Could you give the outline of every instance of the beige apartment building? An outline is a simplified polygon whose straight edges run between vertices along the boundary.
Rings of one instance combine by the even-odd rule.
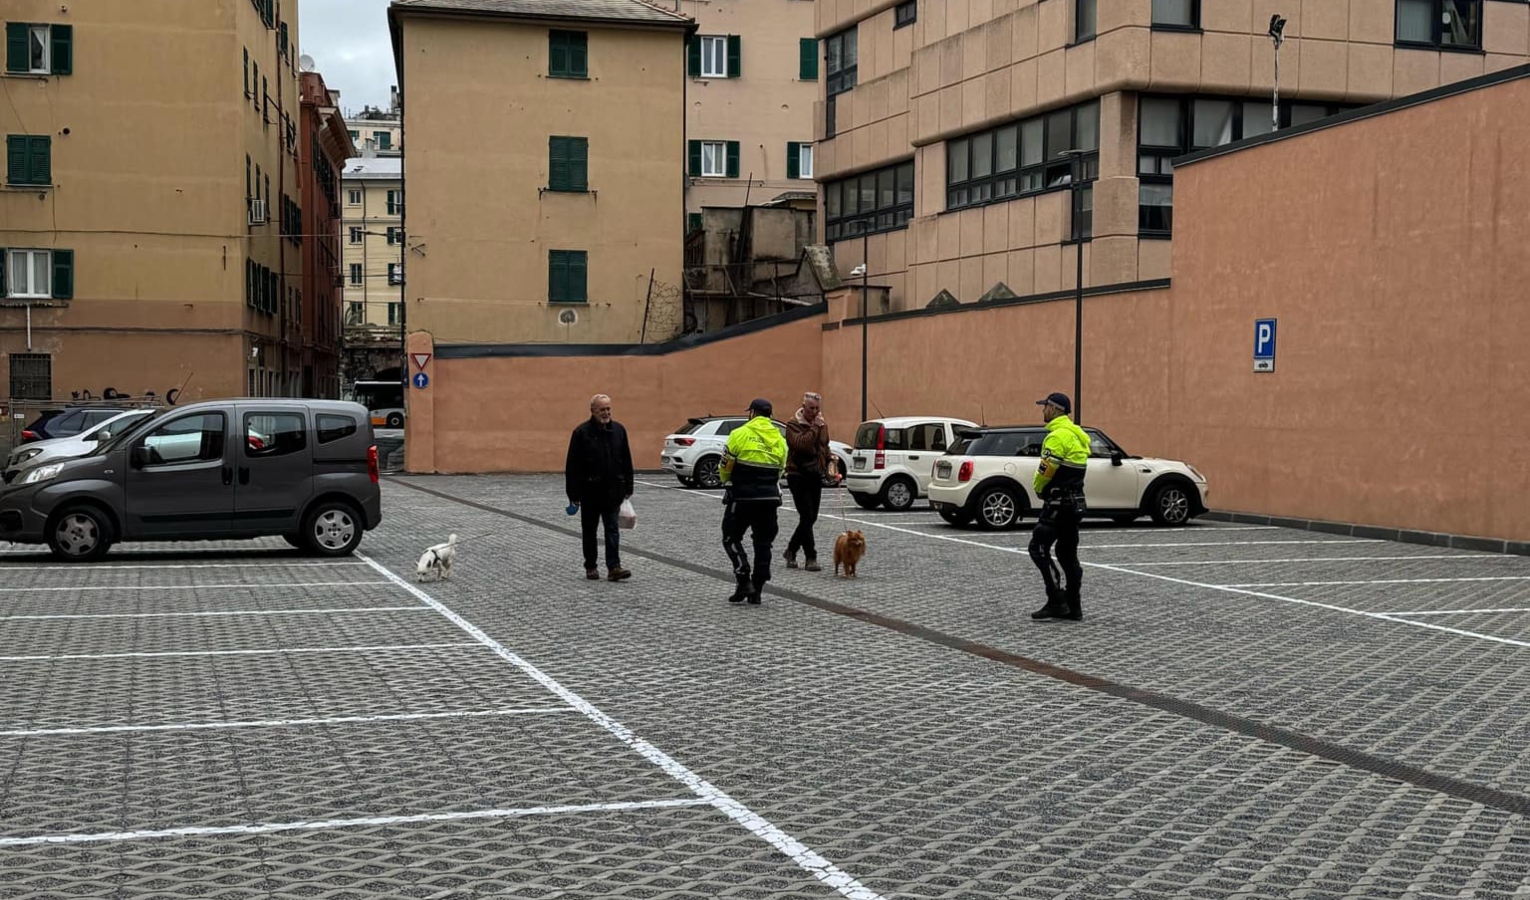
[[[346,121],[352,143],[363,153],[380,156],[400,156],[403,151],[403,126],[399,92],[397,86],[391,86],[389,107],[385,109],[368,105],[359,111],[346,114]]]
[[[299,109],[296,0],[135,0],[131,3],[7,0],[0,9],[6,33],[0,126],[6,142],[7,166],[0,192],[0,343],[4,397],[40,403],[115,394],[178,400],[248,394],[291,394],[301,387],[302,190],[298,176]]]
[[[634,343],[645,337],[645,324],[660,314],[678,330],[685,198],[685,105],[687,41],[695,26],[689,17],[637,0],[394,0],[388,11],[411,148],[404,158],[406,302],[403,312],[409,331],[430,330],[438,345],[535,342]]]
[[[342,250],[340,272],[343,289],[344,321],[347,329],[362,327],[388,330],[397,342],[403,296],[403,160],[398,157],[364,157],[347,160],[341,176],[342,221],[340,238]]]
[[[702,207],[738,207],[764,204],[791,192],[814,193],[813,110],[819,95],[819,69],[813,0],[750,0],[746,2],[718,2],[714,0],[675,0],[676,10],[695,19],[698,29],[688,45],[686,102],[688,231],[700,228]]]
[[[1025,296],[1073,289],[1081,251],[1085,286],[1157,280],[1169,277],[1173,226],[1173,159],[1191,152],[1520,64],[1530,55],[1530,5],[1496,0],[816,0],[825,90],[816,110],[816,177],[823,189],[821,229],[844,274],[868,256],[871,283],[889,286],[892,310],[924,307],[943,291],[968,304],[993,292]],[[1278,105],[1274,103],[1277,23],[1280,31]]]

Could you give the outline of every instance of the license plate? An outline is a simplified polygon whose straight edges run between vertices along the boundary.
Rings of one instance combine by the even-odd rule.
[[[863,458],[857,458],[853,460],[853,468],[857,470],[863,470],[866,466],[866,460]]]
[[[951,472],[951,464],[943,462],[937,464],[936,469],[937,476],[943,478],[948,477]]]

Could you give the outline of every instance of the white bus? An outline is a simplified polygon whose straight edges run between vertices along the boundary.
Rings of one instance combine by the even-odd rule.
[[[381,381],[359,380],[353,383],[351,392],[353,400],[364,405],[368,408],[373,426],[392,429],[403,428],[405,419],[404,394],[403,385],[398,381]]]

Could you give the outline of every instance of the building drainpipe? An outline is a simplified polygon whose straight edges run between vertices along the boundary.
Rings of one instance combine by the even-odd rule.
[[[288,300],[290,296],[287,271],[285,265],[285,246],[287,238],[279,224],[279,271],[281,275],[281,293],[279,299],[279,340],[281,347],[280,395],[285,397],[290,389],[287,384],[290,368],[290,347],[287,329],[288,323]],[[284,222],[286,152],[285,112],[283,87],[285,76],[280,74],[284,70],[281,48],[278,42],[276,58],[276,67],[278,87],[278,195],[283,204],[282,217],[278,222]],[[278,35],[282,17],[282,0],[276,0],[275,13]]]

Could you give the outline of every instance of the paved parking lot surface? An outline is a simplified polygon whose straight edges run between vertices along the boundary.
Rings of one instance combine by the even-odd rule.
[[[385,483],[385,523],[354,560],[311,561],[274,542],[118,548],[103,564],[61,568],[28,547],[0,552],[0,898],[847,898],[1530,897],[1530,560],[1218,522],[1174,530],[1089,524],[1084,537],[1085,622],[1031,622],[1040,582],[1024,552],[1029,533],[951,529],[929,512],[865,512],[828,494],[818,535],[824,561],[841,516],[867,532],[869,552],[855,581],[780,567],[761,607],[731,606],[717,494],[683,489],[665,476],[640,476],[637,529],[623,535],[629,583],[587,582],[557,477],[400,478]],[[452,580],[415,582],[419,552],[455,531],[462,541]],[[778,552],[796,521],[783,509]]]

